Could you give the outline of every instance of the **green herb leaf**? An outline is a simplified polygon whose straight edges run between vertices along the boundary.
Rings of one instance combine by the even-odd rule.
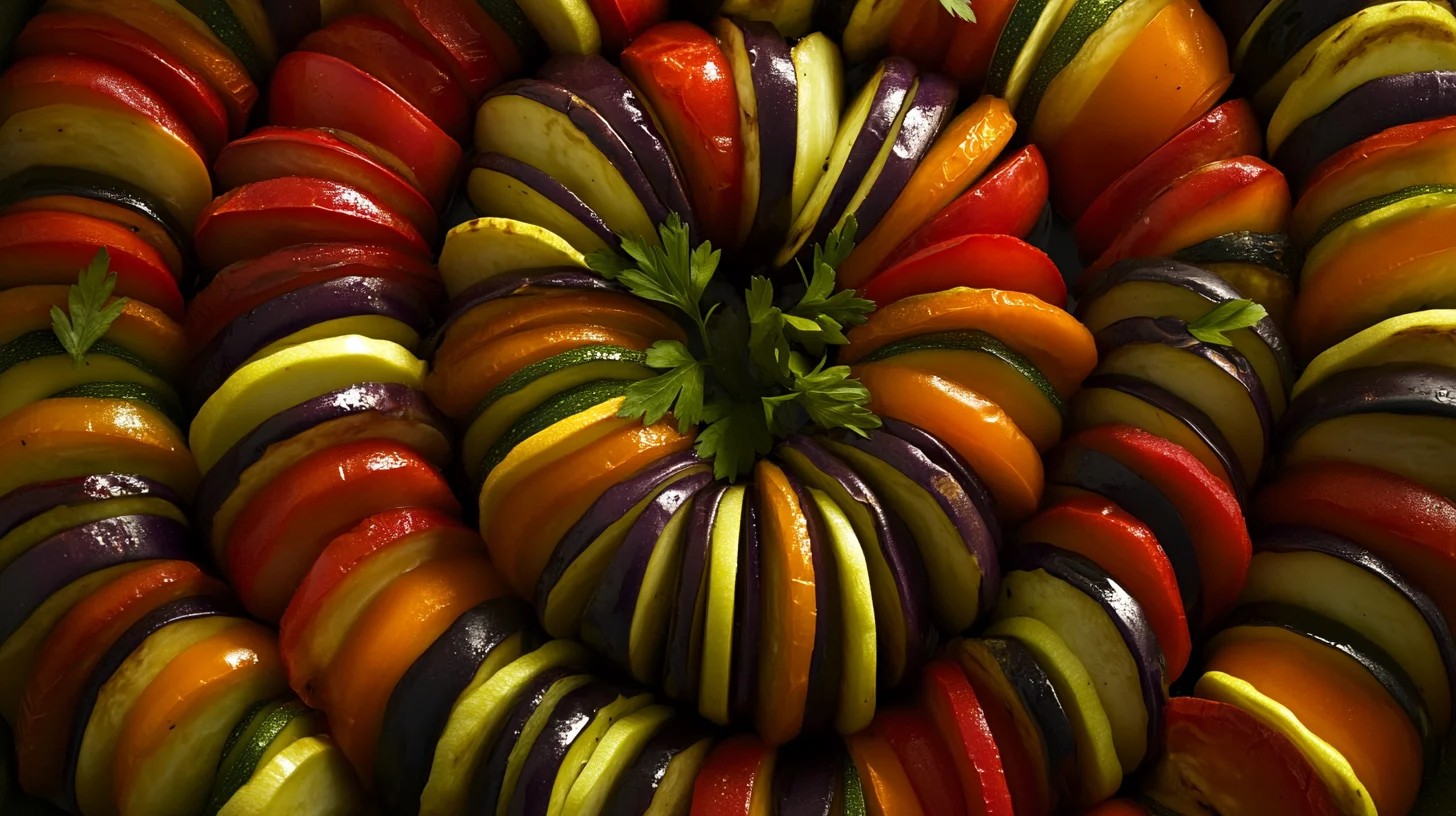
[[[830,232],[822,246],[816,245],[814,251],[813,266],[816,271],[825,264],[835,270],[849,256],[855,247],[855,238],[858,225],[854,214],[847,214],[842,223]]]
[[[768,454],[773,448],[774,438],[764,411],[757,404],[745,402],[715,403],[715,410],[710,413],[707,426],[700,431],[694,447],[701,457],[713,459],[715,477],[732,481],[750,472],[757,459]]]
[[[761,374],[767,377],[772,384],[786,384],[790,382],[789,361],[790,346],[785,330],[784,314],[778,307],[773,305],[774,294],[772,285],[765,277],[754,276],[746,293],[750,329],[749,342],[750,357]]]
[[[669,370],[664,374],[634,383],[628,388],[624,403],[618,415],[629,418],[639,418],[649,425],[660,421],[669,411],[677,418],[679,431],[683,433],[703,420],[707,366],[696,360],[682,343],[675,341],[659,341],[647,350],[647,363],[650,367]]]
[[[122,297],[107,305],[107,301],[111,296],[116,283],[116,274],[109,272],[109,253],[102,247],[86,269],[80,270],[77,283],[70,286],[68,293],[68,313],[53,305],[51,310],[52,328],[63,347],[70,355],[76,368],[84,364],[84,356],[91,347],[105,335],[111,325],[125,310],[128,298]]]
[[[690,250],[688,231],[677,213],[672,213],[658,228],[660,245],[651,245],[640,237],[628,236],[622,238],[621,247],[627,258],[609,250],[591,254],[587,259],[589,266],[603,276],[622,284],[639,297],[675,307],[690,317],[702,331],[706,320],[700,304],[703,294],[715,274],[721,255],[706,242]]]
[[[941,0],[942,6],[954,16],[962,20],[974,23],[977,22],[974,12],[971,5],[971,0]]]
[[[1240,299],[1227,301],[1218,305],[1202,316],[1188,325],[1189,333],[1203,343],[1223,345],[1233,345],[1225,333],[1253,326],[1268,314],[1264,307],[1248,299]]]
[[[868,390],[860,381],[851,378],[848,366],[825,367],[825,361],[821,361],[813,371],[796,378],[793,389],[798,396],[798,403],[814,423],[825,429],[846,428],[860,435],[882,424],[879,418],[866,408],[870,397]]]

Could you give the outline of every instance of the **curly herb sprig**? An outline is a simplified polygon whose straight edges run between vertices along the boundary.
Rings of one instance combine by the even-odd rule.
[[[747,473],[758,458],[770,453],[776,439],[810,424],[824,430],[843,428],[862,435],[881,423],[867,408],[869,392],[844,366],[829,366],[828,347],[847,343],[844,329],[864,323],[874,305],[850,290],[835,292],[835,269],[854,248],[855,221],[851,216],[814,251],[811,274],[799,268],[805,291],[797,300],[778,298],[769,279],[753,276],[747,291],[719,299],[708,294],[722,255],[707,242],[690,249],[687,229],[675,213],[659,226],[660,247],[630,236],[622,240],[624,256],[608,250],[587,257],[591,268],[642,298],[675,307],[696,330],[700,355],[680,341],[657,341],[646,351],[647,366],[665,373],[630,385],[620,415],[653,424],[672,412],[681,431],[702,425],[695,448],[703,458],[713,460],[716,476],[733,480]]]

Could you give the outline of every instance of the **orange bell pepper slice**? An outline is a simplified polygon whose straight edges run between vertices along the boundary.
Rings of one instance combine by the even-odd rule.
[[[126,717],[117,746],[113,774],[117,800],[125,814],[130,792],[139,782],[148,759],[166,743],[177,728],[198,727],[197,719],[208,714],[218,701],[246,684],[254,686],[252,699],[229,701],[229,713],[239,717],[250,703],[276,696],[288,688],[273,633],[259,624],[244,620],[238,625],[193,645],[169,662],[138,697]],[[216,761],[221,757],[198,757],[197,762]],[[229,727],[208,722],[207,727]]]
[[[195,564],[183,561],[151,562],[108,583],[67,612],[46,639],[30,675],[14,725],[21,786],[33,795],[50,796],[62,792],[67,746],[75,707],[92,670],[113,643],[131,626],[151,611],[176,599],[196,596],[227,597],[230,592],[224,583],[203,573]]]
[[[870,410],[917,426],[933,434],[965,458],[995,496],[999,515],[1006,521],[1018,522],[1032,516],[1040,502],[1044,486],[1043,466],[1037,449],[1000,407],[970,389],[934,374],[885,362],[860,365],[851,370],[871,392]]]
[[[1053,202],[1063,215],[1074,223],[1105,188],[1210,109],[1232,83],[1226,43],[1216,24],[1195,0],[1177,0],[1159,12],[1117,60],[1082,107],[1057,145],[1040,145],[1050,160]]]
[[[868,813],[872,816],[921,816],[924,812],[907,775],[892,747],[884,738],[870,732],[863,732],[845,738],[862,784]]]
[[[883,268],[885,261],[899,245],[963,194],[991,165],[1009,142],[1016,129],[1016,122],[1005,100],[985,95],[945,127],[890,208],[871,232],[863,238],[837,270],[840,284],[847,288],[859,288]]]
[[[429,562],[396,578],[370,605],[351,630],[346,643],[322,678],[321,706],[327,715],[333,736],[368,786],[374,773],[374,754],[389,697],[399,680],[421,654],[464,612],[504,591],[497,574],[483,555],[458,559],[442,559]]]
[[[180,431],[160,413],[151,407],[121,400],[77,398],[52,398],[29,404],[0,418],[0,496],[23,485],[102,473],[130,473],[160,481],[190,500],[200,476]]]
[[[1274,627],[1258,627],[1256,631],[1242,630],[1227,642],[1213,641],[1207,663],[1208,671],[1220,671],[1250,683],[1261,693],[1287,707],[1303,725],[1342,754],[1368,790],[1377,809],[1383,813],[1407,813],[1412,806],[1421,783],[1422,743],[1411,719],[1372,674],[1347,654],[1296,633]]]
[[[1252,515],[1256,526],[1275,524],[1296,524],[1316,527],[1345,537],[1385,559],[1432,596],[1448,620],[1456,620],[1456,503],[1404,478],[1367,466],[1336,461],[1294,468],[1258,495]]]
[[[1302,287],[1295,308],[1293,335],[1302,358],[1307,361],[1334,344],[1389,317],[1421,309],[1456,294],[1456,277],[1451,271],[1456,252],[1450,241],[1456,226],[1456,206],[1435,206],[1394,219],[1360,241],[1347,242],[1336,251],[1321,251],[1319,260],[1310,257],[1302,273]],[[1329,237],[1318,246],[1322,249],[1337,237]]]
[[[327,544],[362,520],[384,509],[402,506],[423,506],[458,516],[459,506],[443,477],[415,451],[393,440],[365,439],[321,450],[294,464],[254,496],[231,527],[224,552],[225,570],[247,609],[261,619],[279,621],[291,597]]]
[[[810,666],[815,638],[817,616],[812,546],[804,511],[788,477],[780,467],[761,459],[755,468],[761,523],[761,549],[763,630],[760,634],[756,724],[760,736],[771,745],[780,745],[797,736],[802,727],[807,700]]]
[[[1089,331],[1070,314],[1029,294],[992,289],[961,288],[906,298],[873,312],[866,323],[848,332],[849,344],[840,349],[839,362],[852,364],[877,348],[916,335],[955,330],[981,330],[993,335],[1030,359],[1048,378],[1064,398],[1073,394],[1098,363],[1095,343]]]
[[[512,555],[501,560],[501,567],[520,596],[529,600],[559,540],[608,488],[666,456],[689,448],[696,434],[678,434],[675,420],[670,416],[649,427],[632,420],[626,427],[603,436],[548,466],[539,468],[515,484],[499,505],[509,510],[492,515],[489,528],[482,526],[482,534],[493,553],[508,550]],[[505,573],[506,563],[513,567]]]
[[[499,298],[476,307],[451,324],[435,357],[435,366],[450,366],[479,351],[487,345],[519,332],[564,324],[587,324],[657,339],[685,340],[686,336],[680,325],[641,299],[623,294],[564,289],[547,290]]]
[[[574,324],[559,324],[517,332],[488,345],[456,364],[445,366],[437,365],[425,379],[425,391],[437,408],[456,421],[464,421],[490,390],[524,367],[572,349],[592,345],[612,345],[635,350],[646,350],[655,340],[646,336],[594,325]]]

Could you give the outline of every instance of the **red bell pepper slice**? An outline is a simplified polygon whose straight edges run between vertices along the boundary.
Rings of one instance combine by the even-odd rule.
[[[756,784],[761,776],[767,778],[771,773],[776,752],[754,736],[738,735],[729,738],[718,744],[708,756],[697,776],[694,784],[691,813],[697,816],[758,816],[753,810]],[[758,792],[758,798],[772,807],[772,797]]]
[[[1014,816],[1013,804],[1002,762],[1002,754],[977,695],[961,668],[953,660],[941,659],[927,665],[924,672],[920,702],[951,752],[967,808],[965,812],[973,816]]]
[[[989,172],[954,202],[899,245],[886,260],[885,269],[930,247],[958,237],[975,234],[1000,234],[1023,238],[1028,235],[1042,215],[1048,198],[1049,182],[1046,164],[1040,152],[1033,144],[1015,153]]]
[[[890,52],[908,58],[922,71],[937,71],[950,52],[951,41],[957,30],[954,19],[944,9],[939,0],[906,0],[892,22],[889,43]]]
[[[464,92],[454,80],[447,65],[397,26],[376,17],[353,15],[338,20],[304,38],[297,50],[328,54],[356,66],[391,88],[453,138],[462,142],[469,138],[473,119],[471,105]]]
[[[1138,519],[1104,498],[1093,494],[1069,496],[1043,511],[1018,531],[1019,541],[1046,543],[1083,555],[1104,569],[1137,600],[1152,625],[1165,658],[1169,677],[1179,677],[1187,665],[1192,649],[1189,627],[1173,566],[1151,530]]]
[[[438,226],[438,218],[431,204],[410,181],[366,151],[334,134],[315,128],[290,128],[270,126],[261,128],[227,146],[214,164],[214,175],[220,188],[231,189],[256,182],[292,176],[300,176],[334,181],[354,187],[407,218],[427,242],[433,242]]]
[[[283,58],[276,67],[271,86],[269,118],[273,125],[335,128],[360,137],[392,154],[414,173],[421,190],[436,209],[442,208],[453,188],[463,157],[459,144],[389,86],[360,69],[331,55],[296,51]]]
[[[1233,606],[1242,589],[1252,556],[1252,546],[1243,512],[1229,487],[1187,450],[1158,436],[1131,426],[1105,424],[1079,433],[1065,441],[1058,455],[1067,455],[1080,448],[1097,451],[1118,461],[1160,490],[1177,508],[1192,538],[1202,578],[1204,615],[1203,621],[1193,623],[1200,627],[1220,618]],[[1054,460],[1047,469],[1049,474],[1056,470]]]
[[[941,68],[942,72],[954,79],[965,89],[979,93],[985,82],[999,38],[1016,4],[1016,0],[979,0],[974,7],[976,21],[952,20],[946,16],[942,18],[942,25],[950,24],[954,29],[953,36]]]
[[[1228,102],[1212,110],[1107,187],[1093,202],[1075,225],[1074,234],[1083,259],[1089,262],[1101,255],[1112,243],[1162,191],[1188,174],[1209,163],[1246,155],[1257,156],[1262,152],[1262,130],[1249,103],[1241,99]]]
[[[955,762],[947,745],[942,739],[928,713],[922,708],[897,706],[879,711],[868,731],[887,742],[899,759],[922,807],[926,814],[965,814],[966,810],[964,794],[960,787]]]
[[[601,30],[603,49],[609,53],[618,53],[641,33],[666,18],[668,14],[668,0],[589,0],[589,4]]]
[[[419,506],[458,516],[460,507],[442,476],[416,452],[395,441],[362,440],[319,451],[291,466],[252,498],[230,530],[224,553],[226,572],[248,610],[263,620],[277,621],[321,552],[330,541],[374,514],[393,507]]]
[[[1009,235],[977,234],[955,238],[928,248],[902,261],[871,279],[863,288],[863,296],[882,306],[907,297],[961,287],[1017,291],[1032,295],[1053,306],[1065,308],[1067,301],[1066,284],[1058,267],[1044,252],[1018,238]]]
[[[20,60],[0,75],[0,122],[22,111],[54,104],[71,104],[104,108],[138,114],[149,119],[162,129],[180,140],[206,161],[208,152],[169,104],[142,82],[105,62],[89,57],[50,54]]]
[[[73,714],[91,671],[118,637],[150,611],[179,598],[198,596],[225,598],[230,592],[224,583],[203,573],[195,564],[183,561],[153,561],[101,587],[70,610],[50,632],[40,649],[21,702],[15,731],[21,786],[34,795],[49,796],[62,792],[67,745]]]
[[[1258,495],[1252,515],[1261,524],[1297,524],[1319,528],[1345,537],[1390,562],[1434,598],[1447,620],[1456,620],[1456,503],[1400,476],[1367,466],[1340,462],[1323,462],[1293,469]]]
[[[386,246],[322,243],[287,247],[254,259],[237,262],[221,270],[189,304],[184,326],[191,348],[203,348],[233,320],[271,299],[311,284],[348,276],[383,277],[410,283],[431,303],[438,305],[443,301],[443,285],[435,268],[423,259]]]
[[[244,185],[217,198],[200,214],[194,240],[199,262],[207,269],[219,270],[237,261],[258,257],[278,249],[301,244],[329,242],[379,244],[427,259],[430,249],[414,226],[406,218],[352,187],[332,181],[303,177],[284,177]]]
[[[507,34],[479,3],[459,0],[367,0],[363,10],[390,21],[410,34],[429,49],[450,68],[460,86],[466,91],[472,106],[487,92],[521,70],[521,56]]]
[[[7,288],[37,284],[74,284],[79,270],[86,269],[102,247],[106,248],[110,259],[109,270],[118,276],[114,294],[135,299],[160,309],[174,320],[182,320],[183,303],[180,291],[163,256],[152,246],[126,228],[109,221],[72,212],[36,211],[0,215],[0,287]]]
[[[738,244],[744,178],[738,102],[731,65],[712,35],[692,23],[676,21],[659,24],[640,35],[622,54],[620,65],[654,110],[684,170],[697,214],[707,238],[720,246],[733,247]]]
[[[1215,804],[1220,812],[1246,814],[1250,816],[1334,816],[1340,812],[1309,762],[1287,737],[1267,727],[1237,706],[1191,697],[1170,699],[1163,716],[1164,751],[1142,788],[1151,799],[1179,811],[1196,801],[1201,809]],[[1097,809],[1098,816],[1140,812],[1127,809],[1109,810]]]
[[[204,157],[209,163],[227,142],[229,135],[228,112],[221,98],[205,79],[179,60],[157,41],[122,22],[98,15],[49,11],[34,18],[21,33],[15,44],[17,56],[25,57],[47,54],[73,54],[109,63],[143,83],[168,102],[204,148]]]

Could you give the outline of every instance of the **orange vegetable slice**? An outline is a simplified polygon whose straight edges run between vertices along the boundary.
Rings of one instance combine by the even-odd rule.
[[[772,746],[782,744],[797,736],[802,727],[807,700],[810,666],[815,637],[817,617],[815,579],[808,523],[794,487],[782,468],[761,459],[755,469],[761,517],[762,625],[759,642],[759,667],[756,720],[759,735]]]
[[[908,776],[890,744],[882,737],[870,732],[863,732],[846,738],[846,742],[862,784],[868,813],[872,816],[919,816],[924,813]]]

